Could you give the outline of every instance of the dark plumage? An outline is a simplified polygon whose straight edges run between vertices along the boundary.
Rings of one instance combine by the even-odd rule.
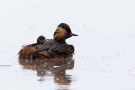
[[[37,39],[37,43],[29,45],[28,46],[30,47],[29,50],[28,49],[24,50],[25,48],[25,46],[19,53],[19,55],[22,55],[22,53],[20,53],[20,52],[24,51],[28,51],[27,52],[29,51],[28,55],[30,55],[35,58],[42,57],[48,57],[48,58],[60,56],[62,55],[63,57],[63,55],[66,56],[71,56],[74,52],[74,46],[72,45],[67,44],[65,40],[68,38],[70,38],[72,36],[79,36],[77,35],[72,33],[72,32],[69,26],[65,23],[60,23],[62,24],[59,24],[55,32],[54,31],[54,36],[53,34],[54,39],[46,39],[43,37],[39,37],[41,38]],[[30,49],[31,48],[32,46],[32,49]],[[34,46],[34,50],[33,48]]]
[[[72,36],[79,36],[77,35],[72,33],[70,28],[66,23],[63,23],[59,24],[55,32],[54,33],[54,39],[50,39],[46,40],[47,41],[36,50],[39,52],[46,50],[50,53],[53,54],[68,54],[66,55],[70,54],[73,54],[74,52],[74,50],[69,50],[70,47],[71,49],[71,45],[68,45],[65,40],[68,38],[70,38]],[[74,48],[73,44],[72,47],[73,48]]]
[[[29,45],[27,46],[33,46],[37,48],[41,45],[46,41],[46,38],[45,37],[41,35],[41,37],[40,35],[37,39],[37,42]]]
[[[52,39],[47,39],[49,40],[45,40],[47,41],[36,50],[39,52],[46,50],[50,53],[55,54],[55,53],[58,54],[73,54],[74,53],[74,46],[72,45],[70,45],[65,42],[57,42],[56,40]],[[72,48],[73,50],[71,50]]]

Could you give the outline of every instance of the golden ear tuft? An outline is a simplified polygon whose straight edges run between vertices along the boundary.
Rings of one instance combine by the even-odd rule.
[[[58,27],[55,32],[56,34],[54,36],[55,41],[56,40],[60,40],[66,33],[67,32],[64,28],[60,27]]]

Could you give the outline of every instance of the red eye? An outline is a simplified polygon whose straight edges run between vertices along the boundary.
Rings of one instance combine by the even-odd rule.
[[[66,34],[68,34],[67,30],[65,33]]]

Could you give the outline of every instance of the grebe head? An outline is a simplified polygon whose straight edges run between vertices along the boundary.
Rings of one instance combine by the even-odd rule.
[[[45,42],[46,38],[45,37],[41,35],[41,37],[40,35],[37,39],[37,43],[39,44],[43,44]]]
[[[66,23],[63,23],[59,24],[55,32],[54,33],[54,39],[57,41],[65,41],[66,39],[71,37],[72,36],[79,36],[76,34],[72,33],[71,29],[70,29],[69,25],[66,24]]]

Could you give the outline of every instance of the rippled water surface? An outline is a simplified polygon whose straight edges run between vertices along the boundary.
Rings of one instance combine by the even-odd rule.
[[[135,1],[131,0],[113,0],[111,1],[105,0],[47,0],[49,1],[43,0],[4,0],[5,1],[0,0],[0,7],[0,46],[0,90],[135,90],[135,8]],[[67,43],[74,45],[75,49],[75,53],[72,60],[70,57],[69,59],[57,58],[54,60],[18,60],[18,52],[22,47],[22,45],[34,43],[39,35],[43,35],[47,38],[53,38],[53,33],[60,22],[68,23],[71,28],[73,33],[80,35],[76,37],[72,37],[67,40]]]

